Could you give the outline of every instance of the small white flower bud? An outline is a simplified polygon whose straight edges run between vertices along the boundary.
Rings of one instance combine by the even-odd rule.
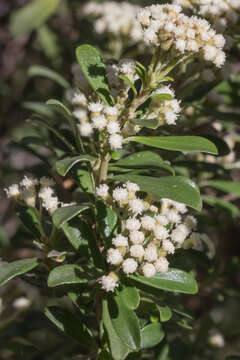
[[[143,232],[134,230],[135,231],[131,231],[129,235],[130,241],[134,244],[142,244],[144,242],[145,238],[145,236]]]
[[[128,218],[126,221],[126,229],[130,231],[139,230],[141,226],[141,224],[139,220],[135,218]]]
[[[167,272],[168,270],[169,263],[167,259],[165,258],[167,257],[160,257],[155,261],[154,265],[157,271],[160,272]]]
[[[135,258],[142,258],[144,256],[145,252],[145,251],[142,245],[138,244],[134,245],[133,244],[130,248],[130,255]]]
[[[158,257],[157,250],[155,247],[150,247],[146,249],[145,252],[145,257],[144,257],[148,262],[152,262],[156,261]]]
[[[146,215],[141,218],[141,223],[143,228],[150,231],[151,229],[152,231],[155,226],[155,222],[154,218],[153,218],[150,216]]]
[[[114,238],[112,239],[112,243],[115,247],[119,247],[128,246],[128,241],[127,237],[122,236],[124,235],[119,234]]]
[[[123,260],[121,254],[118,249],[116,249],[110,248],[109,250],[108,248],[107,257],[107,262],[113,265],[120,265],[120,264],[122,261]]]

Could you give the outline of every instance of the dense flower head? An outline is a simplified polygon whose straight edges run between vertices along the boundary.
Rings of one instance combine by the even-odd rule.
[[[240,4],[239,0],[196,0],[198,1],[192,0],[188,0],[187,2],[184,0],[174,0],[173,3],[186,7],[184,6],[191,8],[192,11],[198,13],[202,16],[208,19],[216,30],[220,32],[224,32],[230,28],[238,23],[240,19]]]
[[[149,111],[147,114],[148,118],[158,118],[159,120],[159,125],[164,125],[166,124],[171,125],[175,125],[178,117],[181,110],[180,103],[176,98],[175,100],[175,94],[173,88],[172,90],[170,86],[162,86],[156,90],[152,93],[152,99],[149,107]],[[173,97],[172,98],[171,100],[162,100],[157,96],[160,95],[163,94],[167,94]]]
[[[187,214],[187,208],[184,204],[168,199],[163,199],[154,205],[149,203],[138,197],[139,186],[136,184],[128,182],[127,183],[116,187],[111,191],[107,185],[107,198],[105,191],[101,197],[102,188],[106,184],[101,184],[95,191],[96,195],[106,201],[109,206],[120,212],[123,217],[121,224],[121,231],[112,238],[112,244],[106,253],[108,265],[116,272],[121,271],[127,275],[136,272],[147,277],[152,277],[158,272],[164,272],[168,271],[169,262],[167,258],[169,254],[174,254],[177,248],[182,248],[187,249],[192,247],[198,249],[201,242],[201,235],[196,232],[197,220],[191,215]],[[105,286],[102,283],[102,288],[109,292]]]
[[[137,18],[142,28],[144,41],[160,48],[164,51],[173,51],[176,57],[187,56],[187,57],[195,55],[202,56],[205,60],[213,62],[217,67],[221,67],[225,61],[225,55],[222,49],[224,45],[225,41],[224,37],[220,34],[216,34],[215,30],[213,30],[207,20],[199,18],[195,16],[190,17],[183,14],[181,6],[165,4],[167,5],[154,5],[141,9],[138,14]]]
[[[13,198],[18,201],[30,207],[37,207],[41,201],[41,206],[45,209],[51,214],[59,207],[65,206],[70,204],[66,204],[59,201],[58,197],[54,195],[54,188],[55,183],[53,179],[43,176],[39,180],[35,178],[31,177],[24,176],[24,177],[20,183],[11,185],[4,190],[9,198]]]
[[[122,38],[126,40],[131,43],[138,42],[141,38],[141,31],[135,18],[138,11],[140,7],[126,2],[117,3],[112,1],[103,1],[102,3],[98,3],[91,1],[86,3],[81,9],[80,17],[89,16],[87,17],[95,19],[93,24],[95,32],[100,35],[107,33],[120,39]]]

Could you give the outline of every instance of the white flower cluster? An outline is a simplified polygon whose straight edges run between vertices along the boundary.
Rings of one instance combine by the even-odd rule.
[[[176,57],[177,56],[194,56],[192,55],[202,56],[205,60],[213,62],[217,67],[221,67],[225,61],[225,54],[222,50],[225,43],[224,37],[220,34],[216,34],[215,30],[213,30],[207,20],[193,16],[189,17],[181,13],[182,9],[179,5],[154,5],[141,9],[138,14],[137,18],[142,27],[144,41],[159,47],[164,51],[173,50]]]
[[[118,39],[122,38],[128,40],[128,42],[132,43],[140,41],[142,37],[141,30],[136,20],[136,15],[140,8],[139,6],[131,4],[127,2],[123,2],[119,3],[111,1],[105,1],[101,3],[97,3],[92,1],[88,1],[81,9],[80,17],[91,17],[95,19],[94,24],[94,29],[96,33],[101,35],[105,33],[115,35]]]
[[[170,86],[161,86],[160,88],[155,91],[152,97],[152,100],[149,107],[149,113],[147,113],[148,118],[158,118],[159,120],[160,125],[168,124],[169,125],[175,125],[178,117],[181,110],[180,103],[176,98],[175,100],[175,95],[173,89],[170,88]],[[171,95],[173,99],[171,100],[163,100],[159,99],[157,95],[161,95],[162,94],[167,94]]]
[[[117,106],[107,106],[100,102],[95,102],[88,103],[85,96],[82,92],[78,92],[73,95],[72,103],[78,107],[73,111],[74,116],[79,120],[78,128],[80,133],[82,137],[88,137],[92,135],[95,129],[96,130],[102,133],[103,139],[107,139],[111,149],[119,149],[122,147],[122,143],[123,139],[121,135],[121,130],[119,120],[118,122],[119,111]]]
[[[25,176],[22,181],[18,184],[14,184],[5,189],[6,193],[9,198],[14,198],[24,202],[27,206],[32,207],[36,207],[38,201],[42,200],[42,205],[50,214],[54,212],[61,204],[56,196],[54,196],[54,191],[52,187],[56,184],[53,179],[45,177],[40,178],[40,180],[30,177]]]
[[[112,240],[112,247],[107,250],[107,262],[118,271],[120,269],[127,275],[137,272],[147,277],[153,277],[158,272],[164,272],[168,271],[169,262],[166,257],[170,254],[174,254],[176,248],[186,248],[194,247],[195,241],[199,241],[199,234],[195,232],[197,221],[193,216],[186,215],[187,209],[185,205],[168,199],[162,199],[159,207],[151,204],[137,197],[136,193],[139,189],[138,185],[130,182],[128,182],[120,187],[116,187],[110,194],[108,185],[103,184],[96,188],[96,195],[103,198],[108,204],[112,204],[116,208],[121,209],[125,219],[122,223],[122,233],[115,236]],[[103,289],[107,291],[113,291],[117,284],[117,277],[109,279],[105,275],[100,281]]]
[[[191,0],[187,2],[184,0],[174,0],[173,3],[183,6],[191,7],[193,11],[197,12],[202,16],[208,19],[216,30],[220,32],[226,31],[233,26],[239,23],[240,17],[240,4],[239,0],[220,0],[222,1],[216,0]]]

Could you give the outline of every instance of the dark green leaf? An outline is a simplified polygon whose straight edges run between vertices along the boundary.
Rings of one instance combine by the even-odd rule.
[[[38,259],[36,258],[27,258],[29,259],[19,260],[9,263],[1,265],[0,278],[0,286],[4,285],[6,283],[13,278],[14,278],[19,275],[23,274],[35,268],[38,264]]]
[[[70,86],[70,84],[64,79],[65,78],[53,70],[41,65],[34,65],[30,67],[28,71],[28,74],[30,77],[37,76],[45,77],[56,82],[58,84],[64,88],[69,88]],[[46,0],[48,1],[50,0]]]
[[[162,149],[175,151],[190,152],[204,152],[217,155],[218,153],[216,146],[210,141],[206,138],[198,136],[156,136],[154,137],[134,136],[125,139],[125,142],[132,141],[140,143],[146,145]]]
[[[103,315],[102,313],[103,320],[103,324],[108,336],[108,339],[112,356],[114,360],[122,360],[126,359],[127,356],[131,350],[128,348],[117,334],[112,324],[112,322],[109,313],[107,300],[103,299]]]
[[[72,167],[79,162],[89,162],[94,161],[94,158],[92,156],[88,155],[77,155],[79,156],[72,157],[68,157],[63,159],[56,162],[56,169],[59,174],[63,176],[65,176]]]
[[[205,184],[204,182],[204,186],[210,186],[216,189],[226,192],[235,194],[239,196],[240,196],[240,182],[236,182],[220,180],[213,180],[209,181],[208,180]]]
[[[96,349],[96,345],[92,336],[90,332],[82,323],[77,317],[67,310],[56,306],[52,306],[45,309],[45,314],[50,321],[54,323],[57,328],[61,330],[65,335],[69,336],[81,344],[81,346],[92,349]]]
[[[102,235],[106,245],[106,247],[111,247],[112,243],[111,240],[113,236],[116,231],[118,218],[116,213],[111,209],[106,206],[103,201],[99,200],[96,203],[97,217],[99,229]]]
[[[154,277],[150,278],[145,277],[140,275],[130,275],[130,277],[134,282],[136,286],[141,286],[141,284],[146,285],[150,288],[174,292],[178,292],[190,294],[195,294],[198,290],[197,282],[190,274],[178,269],[169,269],[168,272],[161,273],[157,273]]]
[[[140,347],[140,328],[138,319],[134,311],[127,307],[123,301],[120,295],[115,295],[108,298],[108,308],[113,327],[118,335],[124,343],[131,349],[137,351]]]
[[[173,168],[169,165],[162,161],[162,158],[157,154],[153,152],[149,151],[143,151],[131,155],[120,160],[115,163],[114,162],[114,166],[128,168],[156,168],[166,170],[170,172],[175,176],[175,172]]]
[[[58,6],[60,0],[35,0],[13,12],[13,13],[10,19],[10,28],[11,34],[15,37],[21,36],[41,26],[55,11]]]
[[[59,228],[66,222],[78,215],[85,210],[89,208],[89,206],[79,205],[69,205],[71,206],[66,206],[59,208],[53,213],[52,217],[54,224],[57,228]]]
[[[45,103],[39,102],[35,102],[27,101],[22,103],[22,107],[31,111],[38,114],[48,118],[54,118],[55,116],[55,115],[52,109],[50,109]]]
[[[222,208],[230,213],[232,217],[240,217],[240,211],[238,207],[230,202],[222,200],[222,199],[215,197],[206,196],[202,196],[202,200],[207,204],[211,206],[216,207],[216,206]]]
[[[214,143],[218,151],[218,155],[221,156],[225,156],[229,154],[231,150],[228,145],[226,141],[225,141],[221,138],[215,135],[204,135],[204,137],[211,141],[213,143]]]
[[[79,64],[84,75],[93,89],[98,95],[104,103],[108,104],[112,104],[112,99],[107,79],[105,66],[101,59],[101,57],[97,49],[89,45],[80,45],[76,50],[76,54],[77,60]]]
[[[8,247],[10,244],[10,242],[7,234],[5,230],[1,225],[0,227],[0,248]]]
[[[163,339],[165,335],[162,329],[162,327],[160,323],[154,323],[148,325],[141,330],[141,348],[144,349],[153,347],[160,343]]]
[[[201,210],[202,206],[199,189],[195,183],[189,179],[185,177],[181,176],[168,176],[159,178],[155,178],[146,176],[133,175],[129,174],[114,176],[113,180],[114,179],[123,182],[130,181],[138,184],[141,190],[153,195],[154,195],[158,198],[167,198],[179,202],[183,203],[199,211]]]
[[[65,265],[61,265],[54,268],[50,273],[48,279],[48,285],[49,287],[53,287],[66,284],[70,284],[87,283],[88,281],[95,280],[99,275],[97,272],[90,268],[86,266],[81,266],[69,264]]]
[[[82,247],[87,247],[88,243],[88,241],[86,237],[85,236],[84,237],[85,233],[83,229],[84,225],[83,220],[79,218],[75,218],[65,223],[61,227],[64,233],[75,250],[82,251]]]
[[[132,286],[124,286],[122,290],[119,292],[122,299],[125,305],[131,309],[134,310],[139,306],[140,300],[140,296],[138,291],[136,287]]]
[[[33,210],[25,206],[18,204],[16,204],[15,209],[16,213],[22,222],[24,226],[28,229],[28,231],[34,235],[35,237],[40,238],[40,234],[38,230],[39,221],[36,215]]]

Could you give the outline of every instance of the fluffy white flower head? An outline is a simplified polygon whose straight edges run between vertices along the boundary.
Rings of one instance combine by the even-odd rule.
[[[128,198],[128,191],[124,188],[118,187],[114,189],[112,195],[114,200],[119,202],[126,201]]]
[[[147,277],[152,277],[156,274],[156,270],[153,264],[149,263],[145,263],[147,264],[143,265],[142,270],[144,276]]]
[[[130,255],[135,258],[142,258],[144,256],[145,252],[144,248],[143,246],[139,244],[135,244],[130,247]]]
[[[112,240],[112,244],[116,247],[123,247],[128,246],[128,241],[127,237],[124,236],[120,234],[119,234],[114,238]]]
[[[4,189],[6,193],[8,198],[18,197],[20,195],[20,191],[19,186],[18,184],[14,184],[12,185],[11,185],[7,188]]]
[[[169,263],[167,259],[165,258],[167,257],[160,257],[155,261],[154,265],[157,271],[160,272],[167,272],[168,270]]]
[[[145,257],[144,257],[148,262],[152,262],[156,261],[158,257],[157,250],[156,248],[151,246],[152,247],[147,248],[145,251]]]
[[[118,287],[118,283],[117,280],[112,277],[108,275],[109,276],[102,276],[99,280],[99,281],[101,284],[101,288],[107,292],[114,292],[115,288]]]
[[[109,143],[112,149],[121,149],[122,147],[123,138],[120,134],[114,133],[116,134],[112,134],[109,138]]]
[[[141,226],[141,224],[139,220],[135,218],[131,217],[126,220],[126,226],[125,224],[126,229],[130,231],[139,230]]]
[[[118,265],[123,261],[122,256],[118,249],[116,249],[110,248],[109,250],[108,248],[107,257],[107,262],[113,265]]]
[[[144,233],[140,231],[134,230],[135,231],[131,231],[129,235],[130,239],[130,241],[134,244],[142,244],[144,242],[145,238],[145,237]]]
[[[97,197],[98,196],[104,199],[106,199],[108,197],[109,193],[108,190],[109,192],[109,188],[107,184],[101,184],[96,188],[95,192]]]
[[[144,201],[140,199],[136,198],[137,199],[133,199],[129,201],[129,208],[135,215],[140,214],[144,211],[145,208]]]
[[[134,259],[130,258],[129,258],[125,260],[124,260],[122,264],[122,268],[124,273],[127,274],[133,273],[137,270],[138,264]]]

